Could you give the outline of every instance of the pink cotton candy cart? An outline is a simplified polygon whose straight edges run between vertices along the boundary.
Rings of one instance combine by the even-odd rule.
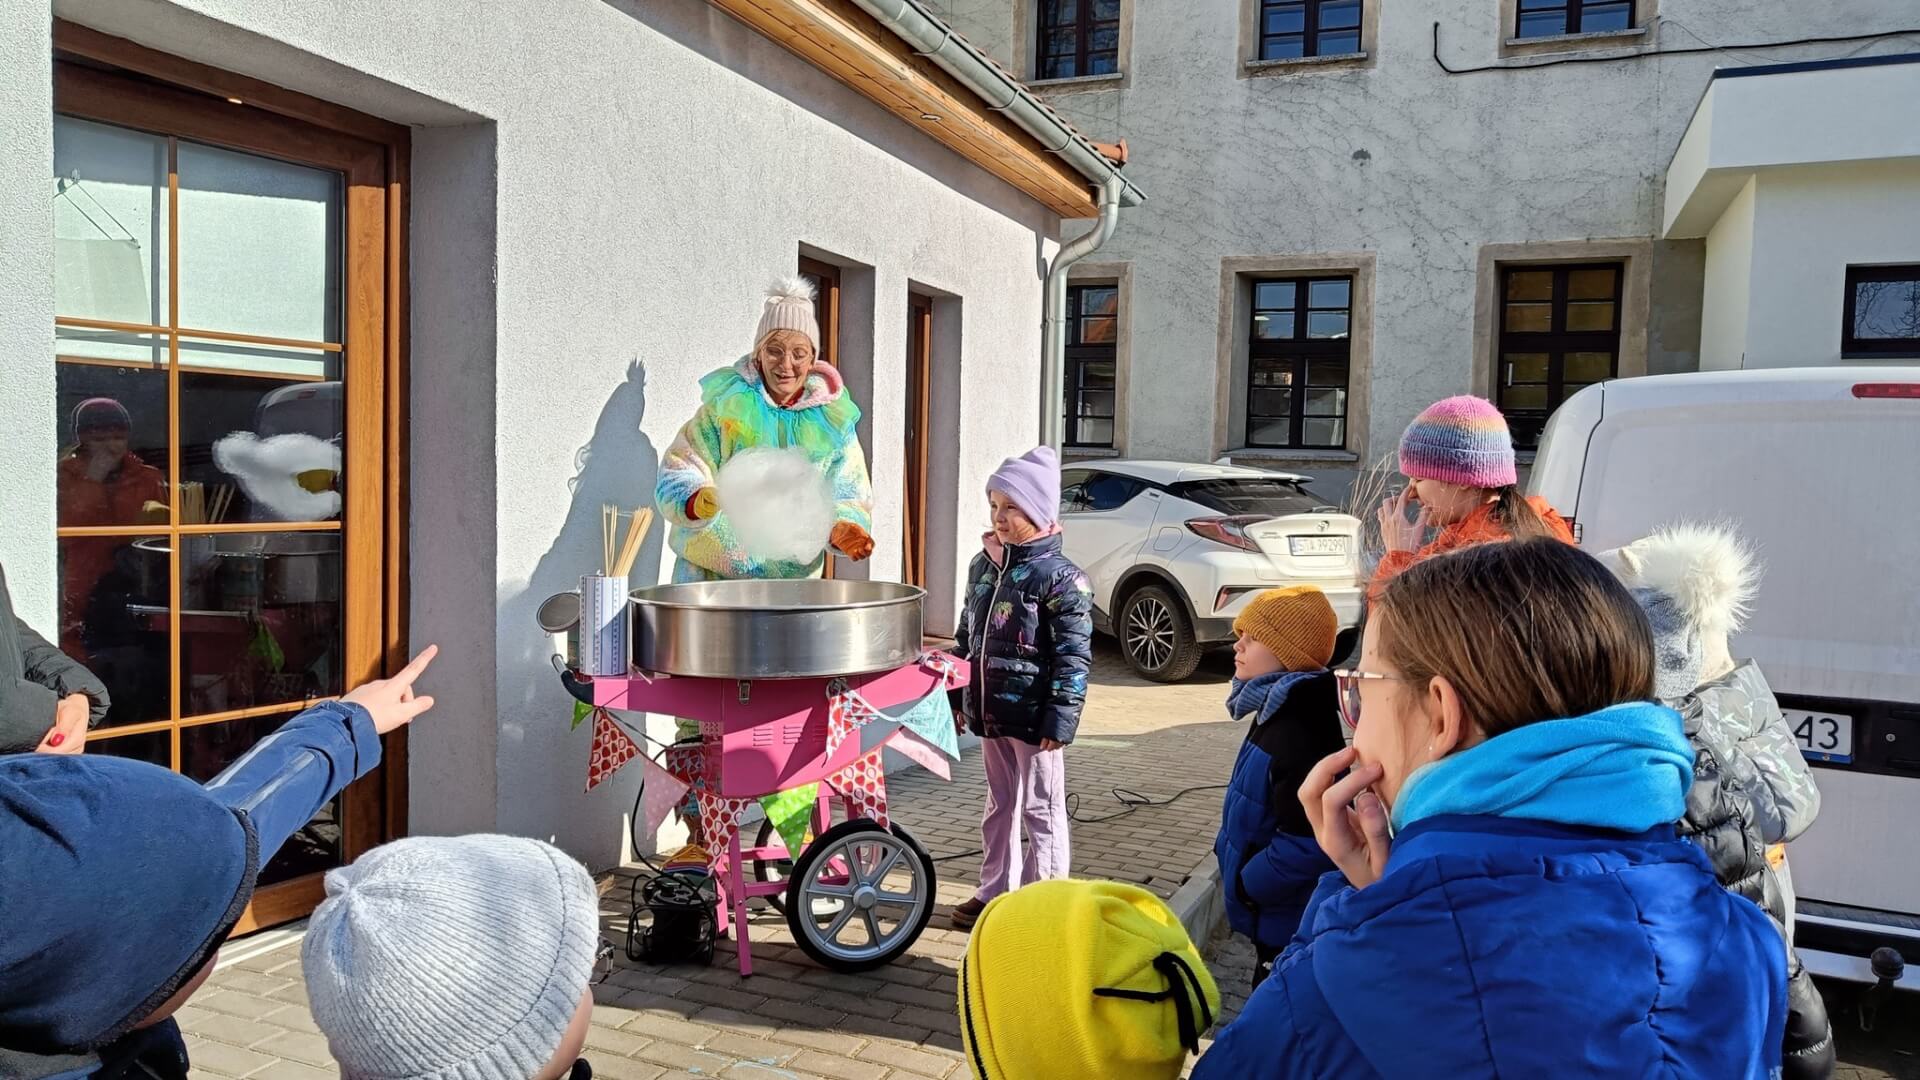
[[[699,721],[700,745],[676,748],[695,765],[702,834],[715,855],[718,927],[737,935],[740,974],[752,974],[747,904],[761,896],[783,910],[797,945],[830,970],[859,971],[889,963],[913,944],[933,914],[937,880],[931,857],[901,825],[887,821],[881,748],[905,735],[882,710],[923,702],[966,684],[968,667],[948,654],[922,650],[920,589],[894,583],[805,580],[726,581],[652,587],[633,592],[634,672],[624,677],[588,679],[568,673],[569,690],[597,707],[677,716]],[[781,878],[790,852],[768,824],[751,843],[741,838],[741,815],[759,799],[817,783],[809,839]],[[840,824],[833,824],[833,802],[843,806]]]

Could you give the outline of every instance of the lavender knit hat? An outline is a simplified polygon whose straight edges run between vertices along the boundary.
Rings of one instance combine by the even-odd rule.
[[[1499,488],[1517,483],[1514,449],[1505,419],[1494,404],[1477,396],[1463,395],[1444,399],[1428,407],[1406,429],[1399,447],[1399,468],[1405,476],[1476,488]]]
[[[1003,492],[1020,508],[1036,527],[1044,531],[1056,523],[1060,499],[1060,470],[1057,455],[1050,447],[1042,445],[1020,456],[1006,459],[989,479],[986,486],[989,493],[996,490]]]

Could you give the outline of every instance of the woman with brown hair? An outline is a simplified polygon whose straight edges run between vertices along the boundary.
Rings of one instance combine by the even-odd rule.
[[[1544,499],[1524,496],[1519,490],[1516,457],[1506,420],[1495,405],[1481,398],[1463,394],[1436,402],[1421,413],[1404,431],[1398,454],[1399,468],[1409,485],[1377,511],[1384,554],[1375,572],[1369,598],[1376,601],[1388,580],[1423,559],[1478,543],[1549,536],[1572,543],[1572,529]]]
[[[1318,764],[1299,793],[1319,844],[1341,871],[1322,879],[1292,945],[1192,1075],[1198,1080],[1282,1077],[1776,1075],[1780,1066],[1786,975],[1780,935],[1756,906],[1721,889],[1700,849],[1675,836],[1694,757],[1675,712],[1652,702],[1654,666],[1648,623],[1632,597],[1598,561],[1555,539],[1478,546],[1414,565],[1388,583],[1366,628],[1358,669],[1337,673],[1354,744]]]

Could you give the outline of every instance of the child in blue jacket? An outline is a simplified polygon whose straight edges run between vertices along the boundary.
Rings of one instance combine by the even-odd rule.
[[[1224,802],[1221,825],[1214,848],[1221,869],[1229,926],[1254,941],[1258,960],[1253,981],[1256,987],[1293,935],[1320,876],[1335,867],[1318,846],[1296,793],[1315,763],[1343,747],[1334,677],[1327,669],[1335,647],[1338,621],[1326,597],[1312,586],[1266,590],[1247,604],[1235,621],[1235,676],[1227,703],[1230,719],[1248,720],[1248,733],[1236,759]]]

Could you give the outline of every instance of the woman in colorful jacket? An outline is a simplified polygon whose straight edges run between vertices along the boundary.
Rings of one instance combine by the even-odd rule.
[[[668,545],[678,555],[672,579],[678,582],[722,579],[818,577],[826,564],[824,551],[809,563],[776,558],[757,558],[749,551],[720,503],[716,482],[721,468],[739,450],[760,447],[800,448],[829,480],[835,509],[829,545],[853,561],[871,555],[871,485],[855,428],[861,414],[835,368],[818,359],[819,337],[812,285],[797,277],[770,290],[761,315],[752,354],[701,379],[702,404],[663,456],[655,492],[659,510],[672,526]]]
[[[1780,1075],[1787,967],[1780,935],[1760,908],[1720,887],[1702,850],[1676,835],[1695,756],[1675,711],[1654,703],[1654,655],[1648,622],[1627,590],[1594,558],[1554,539],[1477,546],[1417,564],[1389,582],[1364,632],[1358,670],[1337,673],[1355,744],[1323,760],[1300,790],[1317,842],[1341,871],[1321,880],[1294,942],[1192,1073],[1196,1080],[1261,1080],[1279,1077],[1547,1077],[1702,1076],[1763,1080]]]

